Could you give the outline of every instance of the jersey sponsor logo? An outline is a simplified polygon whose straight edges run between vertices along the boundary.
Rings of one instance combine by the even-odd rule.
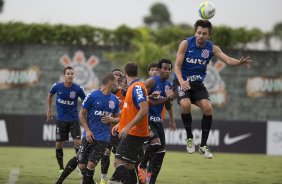
[[[58,103],[66,105],[74,105],[74,101],[65,100],[59,99],[58,98]]]
[[[226,145],[230,145],[236,143],[245,139],[251,136],[253,134],[249,133],[245,134],[236,136],[234,137],[230,137],[229,133],[227,133],[224,137],[224,142]]]
[[[195,81],[199,81],[200,79],[200,81],[204,79],[199,75],[191,75],[193,76],[188,76],[187,79],[191,82]]]
[[[100,111],[96,110],[95,112],[94,110],[94,115],[103,116],[107,115],[108,116],[112,116],[112,113],[110,113],[106,111]]]
[[[76,92],[75,91],[71,91],[70,94],[69,98],[70,97],[71,98],[75,98],[76,96]]]
[[[7,131],[6,124],[5,120],[0,120],[0,142],[4,143],[8,143],[9,142],[8,135]]]
[[[203,49],[202,52],[201,56],[204,58],[208,58],[209,56],[210,51],[207,49]]]
[[[144,99],[142,87],[139,85],[134,86],[136,87],[136,91],[138,100],[140,100]]]
[[[198,58],[186,58],[186,62],[191,64],[195,64],[206,65],[208,61],[207,60],[203,60]]]
[[[150,116],[149,120],[155,122],[162,122],[162,119],[160,117]]]
[[[115,105],[114,101],[110,100],[109,103],[109,107],[110,109],[114,109]]]
[[[74,82],[81,86],[85,89],[86,93],[88,93],[94,89],[98,89],[99,80],[95,73],[93,69],[96,66],[100,63],[100,61],[98,57],[94,55],[91,55],[87,60],[84,53],[84,52],[78,50],[78,51],[75,52],[73,59],[72,59],[66,54],[62,56],[59,60],[61,64],[65,67],[70,66],[74,68],[75,74]],[[61,75],[59,81],[62,82],[64,81],[64,75]]]

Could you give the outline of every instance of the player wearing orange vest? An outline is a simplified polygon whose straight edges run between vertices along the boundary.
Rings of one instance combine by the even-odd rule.
[[[139,153],[142,146],[145,140],[149,136],[148,119],[148,110],[147,93],[146,88],[144,83],[138,81],[138,66],[134,63],[128,63],[125,67],[125,75],[129,86],[126,95],[124,105],[122,110],[120,122],[118,128],[119,136],[121,140],[119,144],[116,152],[114,165],[115,165],[116,169],[111,179],[108,183],[113,183],[121,181],[123,184],[127,184],[136,183],[137,181],[134,164],[135,164]]]

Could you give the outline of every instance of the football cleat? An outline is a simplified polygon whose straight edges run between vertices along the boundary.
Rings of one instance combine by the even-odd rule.
[[[187,144],[186,148],[188,153],[191,154],[195,152],[195,145],[193,143],[193,139],[189,138],[188,140],[187,138]]]
[[[199,153],[204,156],[204,157],[209,159],[213,158],[213,156],[208,146],[202,146],[204,147],[199,146]]]
[[[141,183],[141,184],[145,184],[146,182],[146,178],[147,170],[140,167],[141,164],[139,164],[138,167],[138,177]]]

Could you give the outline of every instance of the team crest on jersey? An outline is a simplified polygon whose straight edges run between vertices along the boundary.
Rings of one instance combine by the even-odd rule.
[[[201,57],[206,58],[210,57],[209,56],[210,51],[207,49],[203,49],[202,52]]]
[[[99,80],[95,73],[94,74],[93,68],[100,62],[98,57],[91,55],[86,61],[86,58],[84,52],[80,51],[76,51],[72,60],[68,55],[64,55],[60,58],[60,62],[64,67],[69,66],[70,66],[74,68],[75,74],[74,82],[79,85],[83,87],[86,91],[86,93],[98,88]],[[64,81],[64,75],[63,75],[61,76],[60,77],[60,82]]]
[[[75,98],[76,94],[76,92],[75,91],[71,91],[70,94],[69,98],[70,97],[71,98]]]
[[[114,109],[115,106],[114,101],[110,100],[112,101],[109,101],[109,107],[110,109]]]

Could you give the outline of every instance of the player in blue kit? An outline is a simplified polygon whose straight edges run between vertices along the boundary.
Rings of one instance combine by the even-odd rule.
[[[90,184],[95,183],[93,179],[94,171],[97,164],[103,156],[106,149],[110,141],[110,123],[115,124],[119,122],[119,116],[120,112],[119,105],[119,101],[117,97],[111,93],[116,86],[117,78],[111,73],[107,73],[102,80],[102,84],[101,88],[90,93],[85,99],[82,104],[82,107],[80,111],[80,120],[82,125],[85,129],[83,133],[82,143],[80,149],[78,153],[78,158],[79,168],[85,171],[85,175],[83,177],[83,184]]]
[[[207,66],[214,55],[222,61],[230,65],[238,66],[243,65],[249,67],[252,62],[251,58],[247,57],[241,57],[240,60],[232,58],[224,53],[222,51],[218,46],[209,41],[212,30],[212,23],[208,20],[197,20],[194,26],[195,35],[184,40],[180,44],[176,57],[174,81],[174,88],[177,98],[182,110],[181,115],[182,120],[187,133],[187,152],[191,153],[195,152],[195,147],[193,141],[193,136],[191,127],[192,122],[191,109],[191,103],[193,103],[201,109],[203,113],[201,124],[202,132],[201,143],[199,147],[199,153],[204,155],[205,158],[212,158],[213,156],[207,144],[207,142],[212,123],[212,106],[210,101],[208,92],[203,83],[206,76]]]
[[[115,155],[116,147],[117,147],[119,143],[119,139],[117,135],[115,135],[115,136],[111,134],[110,141],[110,143],[107,148],[105,152],[103,157],[101,159],[101,179],[100,184],[106,184],[107,182],[107,175],[110,164],[110,155],[112,151]],[[117,88],[112,91],[111,92],[116,95],[119,100],[120,104],[120,110],[122,110],[123,104],[125,97],[127,89],[126,79],[123,73],[120,69],[116,69],[112,70],[113,75],[117,77]],[[112,126],[111,129],[113,126],[112,124]]]
[[[83,88],[73,82],[74,76],[74,69],[68,65],[64,70],[65,81],[60,83],[56,83],[52,86],[48,95],[47,104],[48,104],[47,109],[47,121],[49,121],[53,118],[52,115],[52,108],[51,110],[52,102],[52,98],[56,93],[56,107],[57,111],[56,126],[56,156],[58,164],[59,164],[60,172],[62,172],[64,168],[63,163],[63,147],[64,141],[67,141],[69,137],[70,132],[74,140],[74,146],[77,153],[80,143],[81,133],[79,121],[78,108],[77,109],[78,103],[78,97],[84,100],[85,94]]]
[[[147,180],[150,184],[154,184],[160,171],[165,153],[165,134],[163,126],[163,119],[162,112],[165,105],[166,109],[172,113],[172,121],[170,121],[170,128],[174,131],[176,127],[175,122],[173,119],[173,114],[171,110],[171,100],[173,100],[175,95],[172,90],[172,83],[168,80],[170,76],[172,68],[172,64],[170,60],[166,59],[161,59],[157,65],[158,71],[158,75],[153,76],[146,80],[146,86],[149,96],[149,123],[150,131],[149,146],[145,153],[145,156],[139,166],[138,171],[139,178],[142,183],[145,183],[146,173],[146,165],[149,160],[150,166],[147,175]]]

